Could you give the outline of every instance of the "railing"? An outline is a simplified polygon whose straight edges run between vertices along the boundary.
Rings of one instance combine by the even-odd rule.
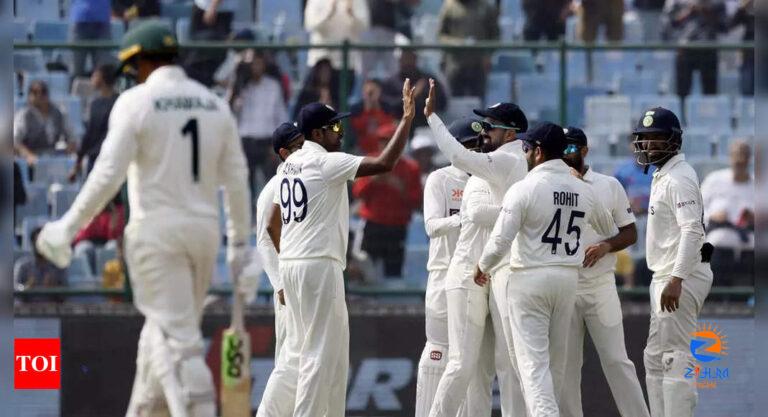
[[[388,44],[354,44],[347,42],[339,44],[274,44],[231,42],[191,42],[180,45],[182,50],[257,49],[279,51],[292,51],[312,49],[333,49],[342,51],[343,65],[341,69],[340,97],[348,97],[348,78],[351,70],[350,63],[350,52],[358,50],[395,50],[485,51],[489,53],[501,51],[559,51],[559,122],[564,125],[568,117],[567,111],[568,89],[568,51],[583,51],[589,54],[594,51],[645,51],[710,50],[729,51],[754,49],[754,43],[646,44],[594,44],[572,43],[563,41],[553,43],[510,43],[480,42],[464,45],[428,44],[415,44],[399,46]],[[119,296],[128,301],[132,297],[128,279],[124,289],[33,288],[14,292],[14,296],[21,298],[35,296]],[[72,43],[50,42],[16,42],[13,49],[118,49],[120,44],[112,42],[84,42]],[[371,297],[424,297],[424,290],[420,288],[405,288],[391,289],[372,287],[351,287],[347,289],[347,295]],[[754,296],[754,287],[713,287],[709,296],[727,299],[744,299]],[[648,287],[618,288],[620,296],[628,298],[648,298]],[[217,286],[210,289],[211,294],[226,296],[231,294],[231,286]],[[348,101],[343,99],[339,103],[340,111],[347,111]],[[272,292],[260,289],[259,296],[271,297]]]

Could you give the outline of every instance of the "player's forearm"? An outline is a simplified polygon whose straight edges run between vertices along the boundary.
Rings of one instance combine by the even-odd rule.
[[[279,290],[283,288],[279,273],[279,266],[278,255],[274,247],[271,242],[259,242],[257,248],[263,263],[263,267],[274,290]]]
[[[403,117],[400,122],[394,135],[380,155],[376,157],[367,157],[363,159],[357,172],[356,177],[362,177],[380,174],[388,172],[392,170],[403,152],[405,145],[411,129],[412,121],[413,117]]]
[[[603,241],[609,245],[610,245],[610,252],[618,252],[636,243],[637,239],[637,232],[635,224],[633,223],[619,228],[619,233]]]
[[[442,218],[433,218],[425,220],[425,229],[429,238],[435,238],[443,236],[461,227],[460,217],[457,213],[450,216]]]
[[[457,141],[450,133],[448,129],[436,113],[432,113],[427,120],[436,142],[439,149],[454,166],[463,171],[490,181],[489,175],[488,164],[489,159],[486,155],[468,150]]]
[[[250,200],[250,193],[246,185],[246,180],[244,177],[242,185],[235,185],[225,186],[225,195],[224,202],[227,219],[226,225],[228,242],[231,244],[240,244],[248,241],[250,234],[251,215],[249,202]]]
[[[269,224],[267,226],[267,231],[277,253],[280,254],[280,241],[282,225],[282,221],[279,206],[273,204],[272,213],[268,216],[269,220]]]
[[[510,250],[512,242],[498,235],[492,235],[485,247],[479,261],[478,266],[482,272],[487,273],[495,269],[500,263],[504,257],[505,254]]]
[[[672,272],[672,276],[683,279],[687,279],[701,261],[701,249],[703,232],[697,231],[693,225],[681,227],[681,234],[674,266]]]

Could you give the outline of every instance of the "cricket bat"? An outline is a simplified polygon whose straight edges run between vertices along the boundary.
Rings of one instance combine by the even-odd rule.
[[[251,342],[250,337],[244,327],[244,303],[243,296],[235,289],[233,297],[232,317],[230,327],[223,331],[221,353],[221,417],[248,417],[252,416],[251,401],[251,376],[250,372]],[[237,289],[237,277],[234,277],[234,288]]]

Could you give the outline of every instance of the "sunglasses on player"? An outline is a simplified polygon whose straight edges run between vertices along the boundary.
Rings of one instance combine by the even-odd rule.
[[[326,129],[338,134],[343,134],[344,129],[342,124],[340,121],[336,121],[336,122],[330,125],[323,126],[322,129],[326,130]]]

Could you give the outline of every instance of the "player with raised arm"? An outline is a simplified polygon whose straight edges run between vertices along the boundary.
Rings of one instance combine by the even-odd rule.
[[[460,211],[465,184],[469,178],[468,174],[452,166],[448,166],[429,173],[424,186],[424,206],[423,210],[426,233],[430,239],[427,267],[429,273],[425,299],[425,330],[427,342],[419,362],[416,395],[416,417],[427,417],[434,399],[436,389],[448,361],[449,350],[445,280],[450,261],[455,250],[461,224]],[[476,152],[480,150],[482,139],[480,132],[473,131],[470,124],[458,122],[452,127],[451,132],[455,139],[466,148]]]
[[[431,415],[454,415],[464,398],[464,392],[471,386],[466,409],[470,415],[483,415],[490,412],[491,384],[495,370],[499,383],[502,415],[517,415],[525,412],[522,389],[514,367],[514,353],[511,348],[511,330],[505,329],[506,301],[504,288],[509,274],[504,269],[491,289],[480,289],[472,281],[472,274],[488,235],[500,211],[502,199],[507,189],[526,175],[527,169],[519,141],[515,141],[517,132],[527,130],[527,119],[519,107],[511,103],[502,103],[473,111],[484,118],[481,124],[484,128],[486,152],[482,154],[471,152],[458,145],[440,119],[433,111],[435,86],[432,80],[424,112],[440,149],[455,166],[473,175],[467,184],[462,205],[462,229],[446,280],[446,292],[448,300],[450,360],[437,392]],[[495,360],[491,360],[485,350],[493,350]]]
[[[502,210],[476,268],[474,281],[483,287],[490,278],[489,271],[494,271],[504,259],[508,259],[512,273],[507,285],[509,317],[512,323],[513,341],[528,412],[531,417],[559,416],[558,401],[564,380],[568,330],[573,312],[579,269],[584,259],[584,245],[581,241],[581,232],[586,223],[591,223],[600,234],[609,234],[613,225],[588,184],[574,177],[562,158],[567,143],[562,127],[551,123],[544,123],[529,131],[523,138],[523,147],[530,170],[525,179],[513,185],[505,195]]]
[[[278,187],[278,176],[274,175],[265,185],[257,198],[256,211],[256,226],[257,248],[266,273],[274,292],[275,324],[275,363],[286,359],[282,352],[282,348],[289,331],[286,327],[283,286],[280,280],[278,254],[272,240],[267,231],[273,210],[278,210],[273,203]],[[282,123],[273,133],[272,141],[274,151],[283,163],[288,156],[302,147],[304,143],[304,136],[293,123]],[[258,408],[258,415],[290,416],[293,411],[293,401],[286,401],[275,396],[286,389],[279,388],[272,384],[268,383],[269,390],[265,390]]]
[[[139,341],[134,384],[127,412],[127,417],[170,415],[174,417],[215,417],[216,407],[212,375],[205,362],[200,322],[220,242],[218,189],[223,185],[226,190],[228,259],[233,276],[238,276],[241,285],[236,289],[248,298],[254,296],[256,277],[247,278],[240,274],[249,259],[250,212],[247,171],[235,121],[226,103],[202,85],[187,77],[182,68],[174,64],[178,51],[178,44],[172,32],[159,22],[149,21],[137,26],[124,35],[119,56],[124,70],[132,72],[139,84],[123,93],[116,101],[110,117],[108,134],[92,171],[71,207],[61,219],[45,225],[36,243],[41,253],[62,268],[72,259],[70,245],[77,231],[99,212],[113,197],[127,177],[131,217],[125,232],[125,254],[131,277],[135,307],[146,317]]]
[[[691,333],[695,332],[698,316],[712,285],[713,275],[709,262],[714,247],[705,241],[704,212],[697,174],[680,151],[682,144],[682,130],[677,115],[666,109],[657,107],[645,111],[633,132],[635,151],[638,163],[647,167],[655,166],[650,198],[646,242],[646,259],[653,276],[650,288],[651,315],[649,333],[644,355],[650,411],[651,417],[692,417],[697,401],[696,378],[685,378],[686,369],[694,369],[696,365],[690,350]]]
[[[361,157],[340,152],[343,131],[341,120],[349,114],[339,114],[329,106],[319,103],[308,104],[300,110],[298,124],[306,139],[303,147],[289,156],[278,171],[278,188],[274,201],[281,209],[274,215],[281,223],[277,234],[274,219],[269,228],[279,256],[279,271],[284,293],[287,327],[296,326],[296,337],[287,341],[289,360],[279,362],[269,383],[278,387],[296,387],[294,391],[287,390],[279,394],[280,401],[295,402],[292,417],[341,417],[345,415],[347,375],[349,363],[349,327],[343,279],[349,231],[349,206],[347,182],[355,178],[385,173],[392,170],[404,149],[414,115],[413,89],[408,78],[403,85],[403,116],[394,135],[380,155],[373,157]]]
[[[609,235],[598,235],[590,225],[585,226],[582,244],[586,246],[584,263],[579,272],[579,279],[576,292],[576,301],[568,343],[568,354],[565,377],[568,382],[563,388],[563,396],[560,403],[563,417],[582,417],[581,378],[585,330],[589,332],[599,355],[601,364],[621,417],[649,417],[648,410],[634,365],[628,357],[625,345],[621,306],[615,284],[616,252],[634,244],[637,238],[634,216],[631,211],[628,197],[621,184],[613,177],[597,173],[584,162],[589,150],[587,136],[580,128],[570,127],[564,130],[568,145],[563,159],[595,192],[603,197],[604,205],[609,211],[617,228],[616,232]]]

